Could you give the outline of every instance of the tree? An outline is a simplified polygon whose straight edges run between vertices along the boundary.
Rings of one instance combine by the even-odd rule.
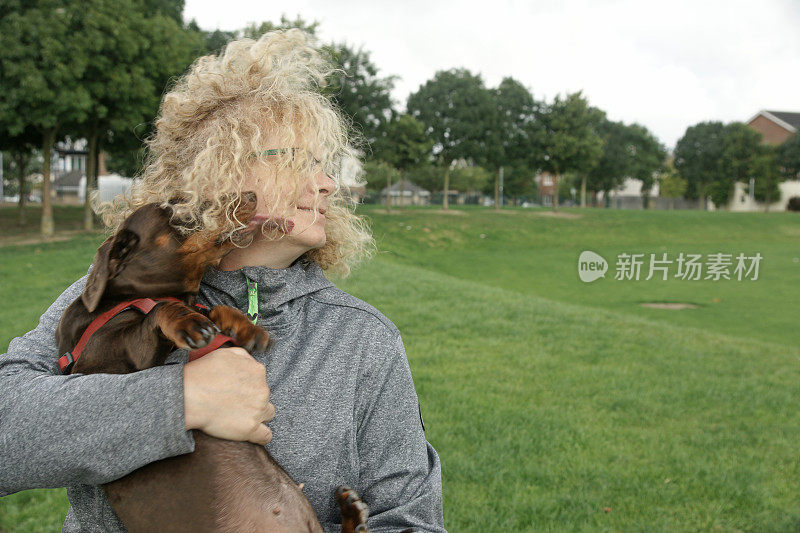
[[[731,177],[726,175],[723,160],[725,148],[725,125],[721,122],[703,122],[688,128],[683,137],[676,144],[674,164],[677,171],[687,182],[687,197],[698,199],[700,208],[707,209],[707,200],[710,184],[723,182]]]
[[[179,25],[183,24],[182,18],[185,2],[184,0],[143,0],[144,13],[148,16],[152,16],[157,14],[162,15],[171,19]]]
[[[26,179],[31,168],[31,162],[35,159],[37,146],[40,142],[41,136],[37,130],[29,126],[19,134],[12,137],[0,130],[0,144],[5,150],[3,159],[4,177],[6,169],[14,171],[17,176],[18,212],[17,219],[19,227],[23,225],[25,220],[25,205],[27,190]]]
[[[622,185],[625,177],[632,172],[631,153],[627,139],[627,129],[623,123],[610,121],[603,117],[598,126],[597,131],[603,141],[603,149],[596,165],[588,172],[581,174],[581,207],[586,207],[585,192],[587,188],[595,193],[603,191],[607,207],[609,204],[610,192]]]
[[[725,126],[724,130],[720,177],[709,184],[709,195],[717,206],[728,206],[735,183],[740,182],[747,184],[753,172],[755,161],[761,152],[762,135],[741,122],[733,122]]]
[[[406,174],[409,180],[421,187],[430,191],[436,191],[440,189],[443,183],[444,169],[438,165],[430,163],[425,163],[408,170]]]
[[[391,212],[391,193],[390,189],[393,182],[400,178],[400,172],[389,163],[385,161],[377,160],[366,161],[364,168],[365,179],[367,183],[366,187],[368,191],[378,193],[385,187],[386,193],[385,200],[387,212]]]
[[[585,207],[585,186],[595,192],[604,191],[607,204],[612,190],[619,188],[626,178],[638,179],[642,184],[643,208],[649,208],[649,194],[655,182],[655,174],[662,165],[665,154],[665,150],[651,133],[643,126],[637,124],[627,125],[620,122],[608,121],[603,114],[597,130],[604,142],[602,154],[596,166],[589,172],[583,175],[581,205]],[[597,110],[597,117],[603,112]]]
[[[567,172],[574,172],[578,174],[588,173],[598,162],[602,154],[603,141],[596,131],[598,122],[598,110],[590,107],[586,99],[579,92],[567,95],[564,99],[557,95],[551,105],[545,107],[539,114],[545,132],[543,168],[554,175],[554,189],[558,192],[558,180],[560,175]],[[554,199],[554,212],[558,207],[558,193]]]
[[[662,167],[666,154],[666,150],[646,127],[638,124],[627,126],[630,142],[628,150],[631,158],[632,169],[629,176],[642,182],[641,192],[643,197],[643,206],[646,210],[649,206],[649,196],[656,179],[656,172]]]
[[[504,191],[504,196],[512,199],[515,204],[521,199],[528,198],[533,198],[537,196],[536,169],[528,164],[519,164],[516,160],[503,165]],[[484,192],[491,195],[492,191],[483,190]]]
[[[257,39],[265,33],[276,30],[283,30],[291,28],[298,28],[314,36],[320,22],[308,22],[298,15],[292,20],[282,13],[279,24],[268,21],[264,21],[258,24],[254,22],[239,30],[227,31],[217,29],[210,31],[201,29],[194,18],[185,25],[185,29],[198,37],[198,45],[194,51],[194,55],[219,54],[229,41],[244,37]],[[159,2],[165,0],[153,0]]]
[[[759,145],[756,154],[753,158],[749,168],[754,178],[754,196],[756,200],[765,204],[765,212],[767,212],[771,203],[775,200],[780,198],[780,193],[779,184],[784,178],[779,167],[778,152],[778,148],[768,145]],[[749,192],[749,182],[745,189]]]
[[[726,173],[730,174],[735,181],[748,182],[754,160],[761,152],[760,147],[763,140],[761,133],[740,122],[734,122],[725,126],[723,161]]]
[[[670,209],[674,209],[674,200],[684,195],[687,188],[687,181],[681,177],[670,162],[662,168],[657,179],[660,185],[660,195],[670,199]]]
[[[426,133],[434,142],[433,154],[441,157],[444,163],[448,165],[455,159],[471,159],[477,164],[495,168],[502,156],[502,144],[499,137],[500,124],[498,111],[492,93],[485,88],[481,78],[465,69],[455,69],[447,71],[440,71],[409,97],[407,106],[408,114],[421,121],[426,127]]]
[[[238,33],[237,31],[237,37],[247,37],[253,39],[257,39],[267,32],[278,30],[284,30],[292,28],[297,28],[311,35],[315,35],[320,24],[318,21],[308,22],[298,15],[293,19],[290,19],[283,13],[280,18],[280,22],[276,24],[270,21],[264,21],[259,24],[251,23]]]
[[[405,180],[408,170],[420,166],[428,161],[433,143],[425,134],[425,126],[419,121],[408,115],[404,114],[394,119],[387,125],[385,135],[379,143],[378,150],[382,158],[399,171],[401,182],[401,207],[405,192]]]
[[[451,183],[453,187],[459,190],[470,192],[486,192],[493,182],[493,173],[479,166],[472,165],[454,168],[451,172]]]
[[[443,209],[448,209],[450,167],[455,160],[463,159],[495,171],[502,160],[502,142],[500,136],[500,118],[497,105],[491,91],[486,89],[481,78],[465,69],[453,69],[448,71],[440,71],[408,98],[407,109],[409,114],[418,119],[426,125],[426,133],[434,142],[433,152],[440,164],[445,168]]]
[[[85,229],[92,229],[91,193],[97,189],[99,155],[105,140],[112,138],[113,132],[127,133],[140,123],[151,120],[156,114],[163,89],[169,78],[182,72],[193,59],[192,51],[198,44],[196,37],[183,29],[179,23],[155,9],[148,15],[139,0],[90,0],[83,3],[79,27],[87,40],[88,62],[82,78],[83,85],[90,93],[91,102],[86,118],[82,123],[72,126],[72,131],[87,139],[89,150],[84,223]]]
[[[542,150],[543,138],[542,126],[537,119],[537,113],[541,105],[524,85],[510,77],[505,77],[494,91],[494,96],[499,115],[499,127],[502,149],[498,154],[502,157],[498,163],[502,165],[504,170],[504,194],[512,197],[533,196],[536,188],[534,176],[543,158]]]
[[[433,142],[426,134],[426,129],[424,124],[410,115],[404,114],[398,116],[387,124],[385,136],[376,143],[375,153],[379,158],[388,162],[398,169],[405,171],[425,163],[430,158]]]
[[[789,180],[800,179],[800,134],[796,133],[782,143],[779,147],[777,156],[779,165],[784,179]]]
[[[350,120],[353,130],[369,144],[376,143],[385,133],[385,129],[394,114],[391,99],[391,93],[397,76],[380,77],[378,73],[379,69],[370,59],[370,53],[361,48],[355,49],[344,43],[332,43],[325,48],[337,70],[329,78],[325,92]]]
[[[78,30],[83,4],[75,2],[66,3],[56,0],[8,0],[0,18],[0,77],[3,81],[3,89],[0,93],[0,129],[10,136],[19,135],[31,126],[40,133],[43,162],[42,218],[41,233],[49,237],[54,231],[50,187],[52,149],[59,129],[65,123],[77,123],[84,120],[91,101],[89,91],[80,83],[88,61],[86,37]]]

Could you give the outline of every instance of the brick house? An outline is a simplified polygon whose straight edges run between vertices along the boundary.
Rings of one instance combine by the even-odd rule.
[[[773,145],[779,145],[794,134],[800,129],[800,113],[761,110],[748,121],[747,125],[758,132],[762,133],[765,143]]]
[[[539,203],[544,206],[552,206],[554,202],[555,190],[555,185],[553,175],[548,172],[543,172],[535,177],[538,189]]]
[[[761,110],[746,123],[751,128],[761,133],[765,144],[778,145],[782,143],[800,130],[800,113],[790,112]],[[763,211],[767,206],[756,201],[752,201],[747,191],[749,185],[738,181],[734,188],[734,192],[727,207],[732,211]],[[780,198],[768,206],[769,211],[785,211],[789,198],[800,195],[800,181],[794,180],[789,180],[779,183]]]

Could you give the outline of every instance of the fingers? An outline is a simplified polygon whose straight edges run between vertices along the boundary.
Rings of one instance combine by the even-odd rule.
[[[199,429],[212,436],[228,440],[247,441],[263,445],[271,441],[272,434],[265,424],[275,416],[275,407],[270,401],[270,392],[266,378],[266,368],[243,349],[238,347],[218,349],[184,366],[184,398],[187,429]]]
[[[275,414],[275,407],[272,403],[268,403],[264,414],[264,419],[263,419],[265,423],[271,421]]]
[[[269,443],[272,438],[272,433],[270,428],[265,424],[268,422],[275,416],[275,406],[271,403],[267,403],[263,415],[263,423],[259,423],[249,439],[249,441],[263,446]]]
[[[270,442],[272,438],[272,433],[269,427],[264,424],[259,424],[248,440],[251,442],[264,446]]]

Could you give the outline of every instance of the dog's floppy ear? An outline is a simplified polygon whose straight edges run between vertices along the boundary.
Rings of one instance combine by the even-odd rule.
[[[93,312],[97,307],[106,287],[107,281],[116,276],[124,269],[125,263],[131,252],[138,247],[139,239],[138,234],[126,229],[121,229],[117,235],[106,240],[97,252],[81,298],[89,312]]]
[[[81,295],[81,299],[89,312],[94,312],[104,291],[108,277],[108,271],[109,253],[113,237],[108,239],[99,247],[92,264],[92,269],[88,276],[84,290]]]

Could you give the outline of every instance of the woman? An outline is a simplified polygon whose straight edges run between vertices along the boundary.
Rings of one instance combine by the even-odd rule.
[[[163,100],[142,179],[130,196],[104,208],[104,217],[112,228],[139,205],[179,198],[174,207],[181,228],[219,233],[240,230],[242,225],[223,216],[238,192],[257,191],[259,220],[267,221],[251,243],[236,249],[204,275],[199,300],[207,305],[228,304],[249,313],[269,331],[275,343],[267,352],[250,355],[238,348],[220,349],[190,364],[181,350],[171,355],[167,365],[128,375],[60,375],[53,335],[62,311],[83,291],[85,277],[68,288],[41,318],[38,328],[12,341],[0,367],[0,495],[36,487],[67,487],[71,506],[64,525],[64,531],[122,530],[99,485],[161,458],[192,452],[194,443],[189,429],[200,429],[216,437],[268,444],[271,453],[304,489],[326,531],[338,530],[333,491],[343,483],[355,488],[370,507],[370,527],[378,531],[443,531],[440,463],[436,452],[425,439],[416,395],[399,331],[380,311],[334,287],[323,274],[323,269],[346,276],[355,262],[368,255],[373,240],[341,190],[337,169],[352,155],[342,118],[318,90],[330,68],[301,31],[292,30],[229,43],[223,55],[199,58]]]

